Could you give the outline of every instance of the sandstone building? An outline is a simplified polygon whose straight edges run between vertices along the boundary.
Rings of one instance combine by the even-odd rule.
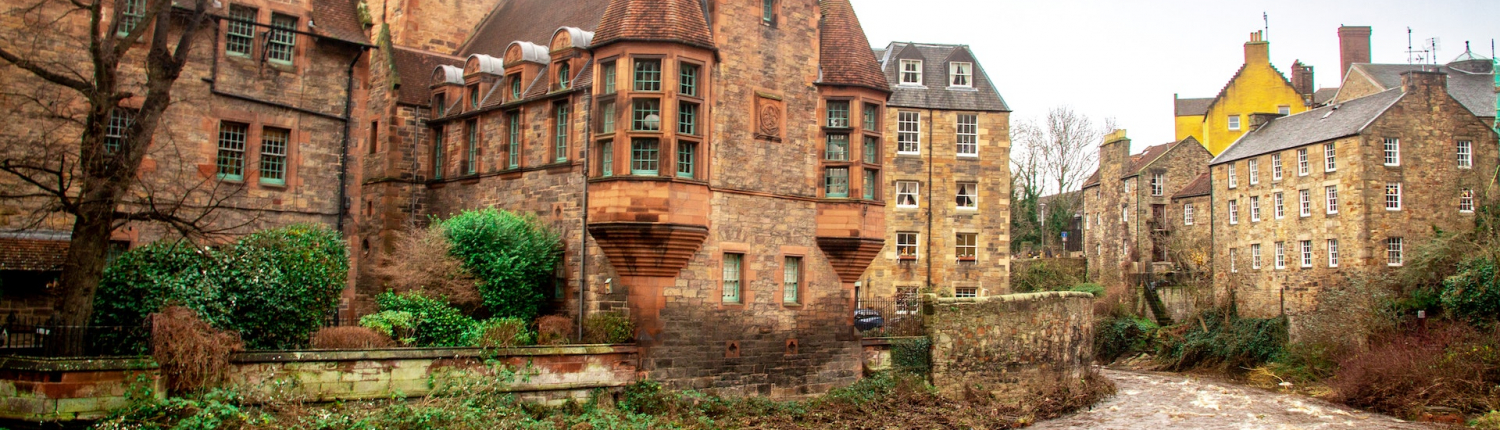
[[[1148,147],[1138,154],[1130,154],[1130,140],[1122,129],[1105,136],[1100,148],[1099,169],[1082,184],[1084,224],[1083,248],[1093,280],[1112,292],[1126,292],[1129,287],[1148,277],[1177,271],[1170,252],[1175,212],[1169,210],[1173,196],[1186,189],[1207,171],[1208,151],[1194,138],[1188,137],[1178,141]]]
[[[1477,191],[1488,182],[1497,162],[1496,134],[1455,95],[1455,78],[1438,70],[1411,70],[1400,73],[1400,85],[1358,98],[1340,98],[1326,106],[1299,114],[1267,120],[1211,161],[1213,219],[1214,283],[1221,298],[1234,298],[1242,315],[1260,317],[1316,311],[1318,292],[1341,282],[1349,271],[1383,271],[1403,265],[1411,251],[1438,229],[1450,231],[1472,228]],[[1352,70],[1339,93],[1351,92],[1357,87]]]
[[[886,166],[885,171],[867,173],[867,181],[881,185],[864,189],[863,198],[884,202],[885,246],[863,277],[860,299],[881,300],[914,298],[919,291],[931,291],[945,296],[974,297],[1009,293],[1009,109],[971,50],[965,45],[892,43],[876,53],[880,58],[885,80],[892,92],[884,114],[865,118],[864,127],[877,133],[865,136],[865,160]]]

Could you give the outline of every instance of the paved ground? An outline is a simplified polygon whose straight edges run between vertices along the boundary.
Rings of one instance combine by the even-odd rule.
[[[1293,429],[1433,429],[1440,428],[1361,411],[1302,396],[1279,393],[1176,374],[1103,370],[1105,375],[1116,383],[1118,394],[1086,411],[1067,417],[1038,423],[1033,429],[1155,430],[1178,429],[1288,430]]]

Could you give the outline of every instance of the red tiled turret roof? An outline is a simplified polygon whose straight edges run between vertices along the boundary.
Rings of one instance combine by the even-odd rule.
[[[858,19],[848,0],[824,0],[819,2],[823,13],[820,22],[820,58],[821,78],[819,83],[825,84],[859,86],[890,92],[889,86]]]
[[[597,47],[620,41],[669,41],[713,49],[714,43],[699,2],[694,0],[612,0],[605,11],[596,31],[593,46]]]

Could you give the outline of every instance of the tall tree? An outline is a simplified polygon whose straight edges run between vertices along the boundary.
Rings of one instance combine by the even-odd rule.
[[[1014,153],[1023,154],[1022,158],[1012,157],[1012,172],[1018,190],[1026,190],[1019,196],[1025,199],[1027,191],[1037,196],[1049,195],[1056,196],[1046,200],[1047,208],[1032,207],[1029,220],[1013,226],[1013,237],[1034,237],[1042,244],[1048,243],[1071,223],[1073,214],[1082,204],[1081,194],[1075,193],[1098,165],[1098,146],[1103,135],[1115,126],[1112,118],[1098,122],[1065,106],[1051,108],[1042,120],[1022,120],[1013,129]],[[1034,228],[1035,232],[1020,230],[1025,228]]]
[[[72,233],[61,279],[57,315],[65,325],[86,325],[92,313],[95,290],[102,276],[112,232],[130,222],[158,222],[186,235],[208,231],[213,209],[223,202],[220,181],[142,180],[142,165],[153,145],[164,146],[164,142],[151,143],[173,98],[173,88],[182,74],[200,31],[210,19],[210,0],[34,0],[6,11],[7,29],[0,36],[0,69],[11,76],[4,102],[15,111],[4,122],[15,127],[0,134],[0,198],[35,203],[40,219],[63,217],[62,225],[70,224]],[[149,175],[171,175],[153,170]]]

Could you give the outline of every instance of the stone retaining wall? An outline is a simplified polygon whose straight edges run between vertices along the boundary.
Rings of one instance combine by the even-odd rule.
[[[1089,369],[1093,358],[1092,294],[1077,292],[1042,292],[973,298],[938,298],[930,294],[924,299],[923,308],[932,342],[932,382],[944,395],[961,398],[977,393],[985,394],[998,401],[1014,404],[1032,392],[1052,384],[1077,383]]]

